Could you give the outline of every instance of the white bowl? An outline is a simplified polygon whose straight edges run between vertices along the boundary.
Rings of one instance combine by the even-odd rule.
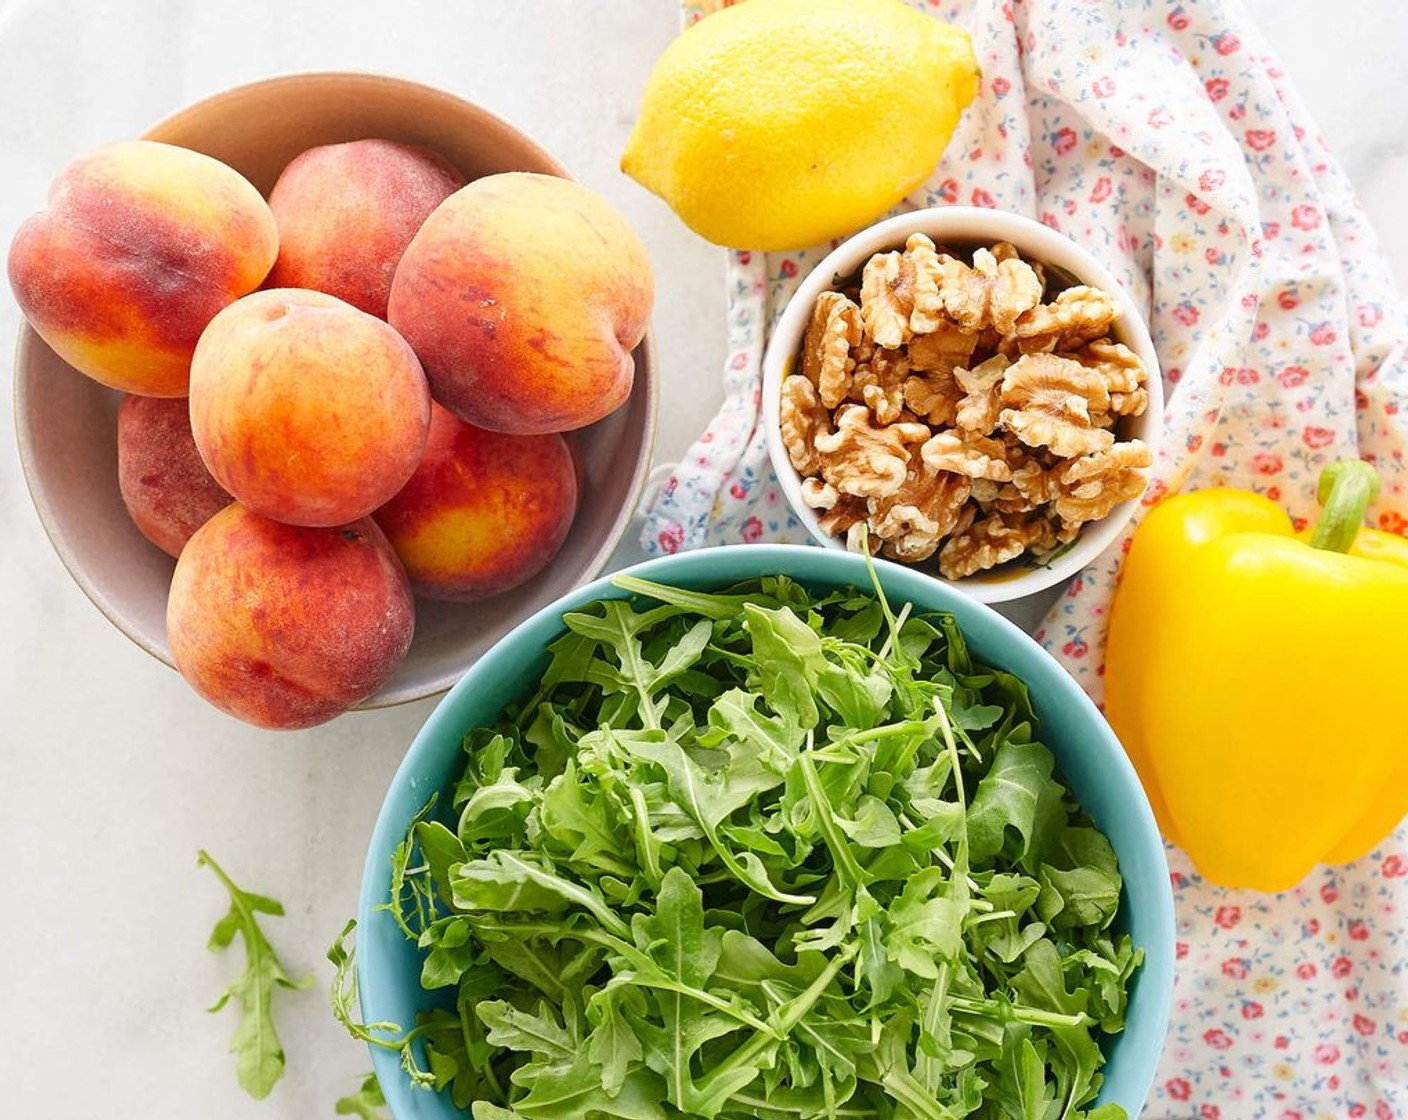
[[[115,416],[123,396],[72,370],[28,325],[21,325],[15,365],[14,408],[21,462],[38,514],[59,556],[88,597],[127,637],[167,665],[172,665],[165,624],[167,593],[175,562],[143,538],[126,512],[117,484]],[[381,75],[335,72],[287,75],[228,90],[178,112],[150,129],[146,138],[195,149],[226,162],[266,194],[287,162],[308,147],[371,137],[423,145],[449,159],[469,179],[514,169],[566,176],[564,167],[522,133],[480,107],[431,87]],[[538,609],[595,576],[607,561],[630,523],[651,460],[656,421],[658,375],[651,334],[635,350],[635,381],[629,400],[610,416],[569,436],[582,477],[580,504],[568,538],[550,565],[531,580],[492,598],[466,605],[417,599],[416,633],[408,655],[384,686],[358,707],[377,708],[417,700],[446,690],[501,636]]]
[[[1010,242],[1025,259],[1056,267],[1079,282],[1111,294],[1120,312],[1111,335],[1136,353],[1148,371],[1148,406],[1141,416],[1123,418],[1118,429],[1121,439],[1139,438],[1157,455],[1164,400],[1159,363],[1143,316],[1123,286],[1088,251],[1045,225],[1013,213],[972,207],[941,207],[905,213],[880,222],[850,237],[821,260],[795,291],[770,338],[763,362],[763,416],[769,457],[792,511],[817,542],[829,548],[844,549],[844,542],[822,530],[816,512],[802,501],[801,477],[791,463],[780,433],[781,382],[793,367],[818,295],[839,286],[838,279],[856,274],[873,254],[901,249],[911,233],[926,233],[936,244],[964,248]],[[953,581],[931,574],[981,602],[1002,602],[1028,596],[1058,584],[1089,564],[1114,542],[1134,512],[1138,498],[1117,505],[1105,518],[1086,524],[1072,546],[1046,563],[1026,557],[988,572]]]

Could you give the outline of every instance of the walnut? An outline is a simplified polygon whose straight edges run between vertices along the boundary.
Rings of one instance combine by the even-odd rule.
[[[932,470],[961,474],[973,479],[981,479],[998,482],[1011,480],[1011,469],[1006,460],[1006,451],[1001,441],[951,429],[937,434],[925,442],[921,450],[921,457]]]
[[[1047,467],[1033,458],[1012,471],[1012,484],[1027,502],[1030,508],[1041,506],[1056,500],[1062,491],[1056,476],[1056,469]]]
[[[903,421],[878,427],[872,426],[869,410],[862,406],[847,403],[835,415],[836,431],[816,436],[814,449],[821,454],[820,470],[823,478],[842,493],[864,498],[881,498],[893,493],[903,484],[912,454],[911,447],[925,439],[930,433],[926,425]]]
[[[831,432],[831,417],[820,401],[816,387],[803,375],[790,375],[783,380],[781,388],[780,429],[783,442],[793,466],[802,475],[815,474],[821,463],[814,441],[820,436]]]
[[[1042,284],[1028,263],[1015,256],[999,262],[989,250],[980,248],[974,252],[972,266],[951,258],[945,258],[941,289],[945,307],[950,317],[966,330],[975,334],[988,328],[995,328],[1004,334],[1011,333],[1020,317],[1039,306],[1042,295]]]
[[[1010,242],[1000,242],[993,245],[990,250],[995,260],[1000,264],[1008,260],[1022,260],[1020,253]],[[1027,262],[1041,285],[1044,293],[1046,279],[1043,265],[1038,262],[1031,261]]]
[[[850,397],[868,405],[880,425],[891,424],[899,420],[906,403],[904,385],[909,376],[910,362],[904,351],[877,347],[869,363],[856,366],[850,390]]]
[[[835,408],[845,397],[849,388],[851,371],[855,364],[850,351],[861,342],[862,331],[859,307],[841,293],[828,291],[819,295],[804,336],[802,374],[816,386],[822,403],[828,408]]]
[[[1003,377],[1010,364],[1007,358],[998,354],[970,369],[957,369],[953,375],[964,394],[955,411],[955,421],[959,427],[981,434],[988,434],[996,427],[1001,406],[1000,400]]]
[[[1034,542],[1041,540],[1046,531],[1042,519],[1029,519],[1022,516],[997,513],[976,521],[968,529],[953,534],[940,552],[939,567],[943,576],[952,580],[960,579],[1017,558]]]
[[[850,536],[853,531],[865,524],[868,511],[867,500],[847,494],[840,494],[835,504],[818,516],[818,524],[825,533],[832,536],[846,535],[848,547],[858,551],[851,543]]]
[[[1109,413],[1118,416],[1141,416],[1148,405],[1147,372],[1141,360],[1129,347],[1104,337],[1090,343],[1071,357],[1100,376],[1110,400]]]
[[[1061,469],[1058,478],[1062,491],[1055,501],[1055,511],[1062,520],[1077,525],[1105,517],[1117,504],[1141,496],[1147,481],[1141,469],[1152,465],[1152,456],[1147,446],[1137,439],[1113,445],[1107,450],[1075,459]]]
[[[1025,355],[1008,368],[1003,378],[999,422],[1030,447],[1046,447],[1065,459],[1108,449],[1113,442],[1113,433],[1093,425],[1091,412],[1108,410],[1109,398],[1100,377],[1076,361],[1051,354],[1035,353]]]
[[[914,265],[900,251],[873,255],[863,268],[861,292],[861,317],[865,332],[881,346],[897,349],[907,343],[913,333],[909,321],[914,305]]]
[[[996,492],[986,504],[990,508],[999,512],[1013,514],[1028,513],[1040,508],[1012,482],[992,485],[998,486]]]
[[[904,403],[917,416],[934,426],[951,426],[954,422],[963,392],[953,374],[941,371],[935,371],[916,376],[911,376],[903,384]]]
[[[1088,343],[1106,335],[1119,313],[1112,297],[1104,291],[1082,285],[1061,291],[1052,302],[1035,306],[1021,315],[1011,330],[1005,332],[1021,353],[1033,353],[1076,350]]]
[[[974,502],[979,508],[984,509],[997,501],[1002,492],[1002,484],[995,480],[978,477],[972,480],[971,487],[971,495]]]
[[[979,341],[978,336],[945,319],[928,333],[916,335],[910,339],[908,350],[911,366],[918,370],[936,372],[950,372],[958,366],[965,365],[971,360]]]
[[[951,323],[945,314],[941,288],[944,258],[938,254],[932,241],[922,233],[914,233],[907,239],[904,255],[913,270],[912,303],[909,324],[914,335],[921,335],[938,330]]]
[[[811,508],[825,511],[834,508],[840,498],[840,494],[831,484],[816,476],[804,478],[801,484],[801,496],[804,504]]]
[[[913,563],[926,559],[936,551],[942,539],[953,530],[969,496],[970,482],[962,476],[927,470],[921,461],[911,461],[904,484],[891,496],[870,501],[869,525],[873,532],[886,543],[885,552],[897,559]]]

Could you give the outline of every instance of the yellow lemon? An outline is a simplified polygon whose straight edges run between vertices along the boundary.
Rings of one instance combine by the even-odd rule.
[[[937,164],[963,110],[977,94],[979,71],[968,34],[895,0],[748,0],[709,16],[682,33],[663,54],[649,79],[640,115],[621,160],[622,170],[665,200],[690,228],[715,243],[764,250],[804,247],[848,233],[876,219],[924,181]]]

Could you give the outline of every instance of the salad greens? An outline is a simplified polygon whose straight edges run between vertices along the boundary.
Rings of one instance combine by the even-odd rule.
[[[229,1046],[235,1055],[238,1083],[254,1099],[265,1099],[285,1071],[285,1055],[271,1015],[275,988],[300,989],[308,987],[312,977],[295,980],[289,976],[260,928],[257,915],[283,916],[285,908],[275,899],[241,890],[205,850],[198,851],[197,866],[208,866],[227,890],[231,906],[214,927],[207,946],[212,952],[228,949],[237,933],[242,937],[246,956],[245,969],[208,1010],[217,1013],[233,998],[241,1010],[241,1019]]]
[[[465,770],[447,801],[426,805],[395,855],[390,912],[425,952],[421,984],[451,996],[402,1039],[387,1039],[388,1023],[358,1029],[362,1038],[397,1047],[416,1082],[446,1091],[478,1120],[886,1118],[1056,1120],[1124,1117],[1118,1105],[1088,1109],[1101,1083],[1101,1037],[1120,1032],[1139,951],[1112,929],[1122,885],[1113,849],[1057,782],[1021,680],[973,661],[951,616],[892,612],[884,597],[851,589],[819,596],[778,575],[710,595],[618,577],[631,599],[602,601],[567,616],[536,693],[464,738]],[[347,977],[340,941],[331,957]]]

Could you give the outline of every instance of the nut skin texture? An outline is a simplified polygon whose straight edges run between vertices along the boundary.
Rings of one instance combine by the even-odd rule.
[[[337,528],[301,528],[268,520],[235,503],[216,515],[193,536],[178,561],[172,582],[167,613],[168,639],[177,669],[203,698],[237,719],[268,729],[300,729],[323,723],[368,698],[391,676],[409,648],[414,629],[414,601],[403,569],[380,529],[368,518]]]
[[[72,367],[110,387],[152,397],[186,396],[192,354],[203,329],[221,308],[258,287],[275,259],[279,245],[272,212],[253,186],[233,169],[200,153],[149,141],[129,141],[106,146],[66,167],[51,187],[47,209],[27,220],[15,235],[8,255],[9,280],[22,311],[38,334]]]
[[[187,541],[201,526],[233,500],[210,474],[200,456],[191,432],[187,400],[128,396],[119,407],[117,422],[118,482],[123,501],[136,526],[148,540],[174,558],[179,556]]]
[[[565,439],[557,434],[519,436],[493,432],[468,425],[439,405],[433,407],[430,433],[422,460],[406,486],[374,515],[404,564],[415,592],[428,598],[467,602],[497,594],[525,582],[546,567],[565,541],[576,511],[578,488],[576,463]]]
[[[524,434],[569,431],[595,422],[617,409],[630,395],[634,374],[631,352],[645,335],[653,302],[653,279],[645,248],[624,218],[594,192],[569,180],[529,173],[505,173],[479,179],[452,195],[431,214],[402,257],[392,285],[387,318],[420,356],[435,399],[468,423],[495,431]]]
[[[392,278],[400,258],[426,218],[446,197],[465,185],[465,177],[443,157],[426,149],[378,138],[310,148],[288,163],[271,192],[268,203],[278,227],[279,253],[265,286],[310,288],[331,294],[372,315],[385,319]]]
[[[395,494],[416,469],[428,430],[430,398],[423,372],[409,346],[387,324],[329,295],[300,289],[278,289],[253,293],[218,314],[201,338],[192,367],[190,408],[193,434],[200,453],[216,480],[243,504],[265,516],[296,525],[333,527],[364,517]]]

